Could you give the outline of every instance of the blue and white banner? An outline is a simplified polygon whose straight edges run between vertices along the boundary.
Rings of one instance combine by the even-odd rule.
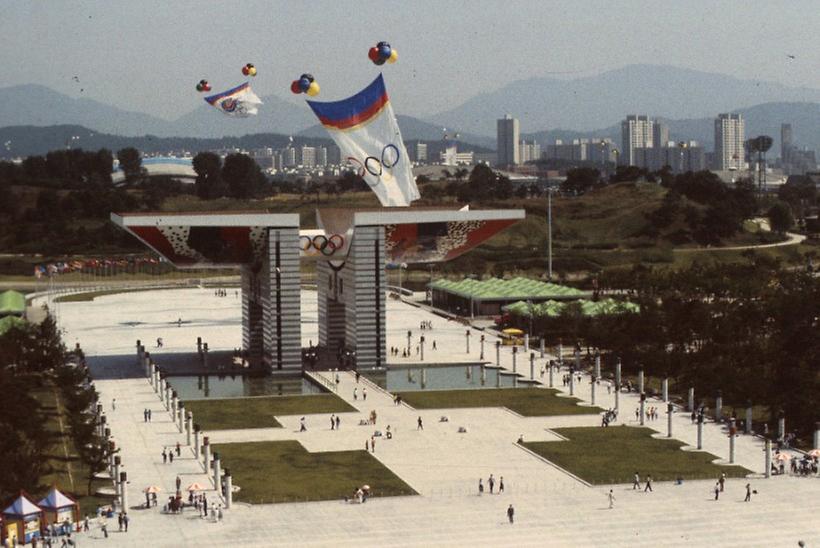
[[[249,117],[258,113],[258,106],[263,104],[259,97],[252,90],[249,83],[247,82],[228,90],[214,95],[203,98],[206,102],[213,106],[226,115],[234,117]]]
[[[385,88],[383,78],[380,74],[370,85],[358,93],[344,100],[331,102],[306,101],[340,149],[342,161],[354,168],[375,193],[383,206],[392,207],[408,206],[420,196],[400,131]]]

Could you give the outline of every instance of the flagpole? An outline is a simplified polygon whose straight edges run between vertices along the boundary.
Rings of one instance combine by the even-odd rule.
[[[552,261],[552,223],[551,200],[552,189],[548,186],[548,204],[547,213],[548,235],[548,280],[551,281],[553,276]]]

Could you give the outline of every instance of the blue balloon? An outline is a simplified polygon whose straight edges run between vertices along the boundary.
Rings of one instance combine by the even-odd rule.
[[[311,84],[310,80],[304,77],[301,77],[299,81],[299,87],[302,92],[306,92]]]
[[[387,59],[383,58],[380,57],[374,61],[374,64],[381,66],[381,65],[385,64],[386,60]]]
[[[300,79],[307,79],[308,81],[312,83],[314,81],[314,77],[310,74],[309,73],[305,73],[300,76]]]
[[[390,46],[389,44],[379,45],[378,48],[380,57],[385,60],[390,57],[392,51]]]

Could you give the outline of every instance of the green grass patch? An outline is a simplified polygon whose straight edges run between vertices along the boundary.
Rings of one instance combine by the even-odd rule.
[[[194,421],[205,430],[215,430],[282,427],[274,416],[353,412],[357,410],[333,393],[301,396],[278,396],[198,400],[185,402],[185,409],[193,413]]]
[[[728,477],[744,477],[751,472],[743,467],[715,465],[711,462],[717,456],[701,451],[683,451],[679,449],[686,444],[676,440],[653,438],[654,430],[643,427],[618,426],[606,428],[596,427],[579,427],[555,429],[556,433],[566,437],[569,441],[545,442],[526,442],[521,445],[592,484],[630,483],[636,470],[643,479],[650,474],[655,481],[671,481],[680,477],[684,479],[716,479],[724,472]]]
[[[274,503],[341,499],[346,496],[352,496],[356,488],[366,484],[370,486],[372,496],[396,496],[417,494],[412,488],[370,454],[362,450],[309,453],[298,441],[274,441],[217,445],[213,449],[220,454],[221,461],[231,472],[234,484],[241,488],[234,499],[250,503]]]
[[[537,416],[595,414],[604,411],[598,407],[578,407],[578,398],[556,397],[557,391],[552,389],[532,388],[508,388],[502,389],[423,391],[399,392],[405,402],[417,409],[496,407],[505,407],[523,416]]]

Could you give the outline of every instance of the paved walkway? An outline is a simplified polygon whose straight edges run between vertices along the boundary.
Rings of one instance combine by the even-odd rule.
[[[354,376],[341,374],[339,395],[358,410],[343,414],[341,431],[330,431],[328,415],[307,416],[308,432],[298,433],[298,416],[278,417],[284,428],[207,432],[213,443],[275,439],[297,439],[310,451],[362,449],[375,428],[357,423],[375,409],[378,430],[390,423],[394,439],[378,439],[374,455],[421,494],[417,497],[376,498],[361,506],[336,502],[266,505],[235,504],[221,523],[212,523],[187,510],[181,515],[164,515],[157,509],[133,509],[130,533],[112,532],[107,542],[100,538],[99,530],[78,536],[82,544],[177,546],[302,546],[505,546],[509,545],[556,546],[679,546],[704,545],[737,546],[794,546],[800,538],[811,545],[820,538],[820,522],[816,520],[820,480],[784,477],[751,480],[759,493],[750,504],[742,503],[744,480],[729,480],[722,500],[713,502],[712,481],[687,481],[681,486],[659,482],[654,493],[633,492],[629,486],[615,485],[616,508],[607,510],[606,487],[591,488],[515,445],[519,434],[530,440],[556,440],[549,428],[601,423],[597,415],[523,418],[503,409],[467,409],[416,411],[406,406],[394,406],[391,397],[364,380],[359,382],[359,398],[353,401]],[[184,440],[145,378],[96,380],[130,480],[128,505],[135,506],[144,501],[141,489],[153,483],[171,492],[178,473],[184,485],[208,480],[187,446],[173,464],[162,464],[161,449]],[[405,304],[391,302],[388,313],[388,334],[396,342],[408,322],[432,321],[443,361],[478,357],[477,337],[472,339],[470,355],[466,353],[464,327]],[[61,320],[71,336],[82,331],[82,345],[93,345],[99,360],[106,361],[106,343],[113,342],[119,354],[127,339],[107,339],[109,331],[99,317],[117,314],[105,309],[105,297],[98,303],[65,303]],[[739,436],[737,450],[738,463],[762,472],[763,459],[759,444],[753,437]],[[718,425],[708,424],[704,431],[704,448],[725,459],[729,443]],[[477,496],[477,478],[487,479],[490,473],[505,479],[505,494]],[[201,296],[190,290],[189,296],[167,295],[184,315],[194,318]],[[694,444],[694,431],[687,414],[675,414],[674,437]],[[621,394],[622,421],[634,417],[637,395]],[[214,329],[209,336],[214,349],[230,349],[235,341]],[[614,397],[601,387],[597,404],[608,407]],[[516,507],[516,524],[508,524],[504,511],[511,502]],[[138,308],[119,299],[118,308],[139,317]],[[484,355],[494,361],[494,339],[488,336]],[[505,349],[500,360],[505,368],[512,369],[511,351]],[[154,422],[144,424],[141,413],[147,406],[153,410]],[[580,384],[575,395],[588,399],[589,383]],[[665,417],[647,425],[665,432]],[[153,302],[150,294],[133,294],[129,298]],[[91,320],[97,327],[89,328],[89,312],[104,312]],[[415,427],[419,415],[425,423],[423,432]],[[117,411],[110,411],[111,398],[117,398]],[[219,325],[218,312],[208,311]],[[468,432],[459,435],[458,426],[465,426]],[[109,329],[116,333],[122,330],[115,324]],[[360,397],[367,385],[367,401]],[[437,422],[445,414],[449,422]],[[540,358],[535,373],[540,377]]]

